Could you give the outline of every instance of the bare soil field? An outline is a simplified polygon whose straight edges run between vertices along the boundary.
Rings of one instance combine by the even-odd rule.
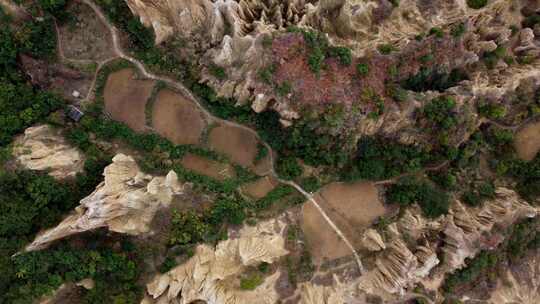
[[[110,74],[107,80],[104,92],[105,108],[111,115],[113,119],[125,123],[134,130],[139,132],[144,130],[146,125],[145,120],[145,106],[147,101],[151,94],[155,81],[136,79],[136,72],[132,69],[127,68]]]
[[[320,205],[343,233],[353,244],[355,247],[359,247],[361,243],[361,232],[366,228],[371,225],[373,221],[387,213],[387,209],[379,199],[377,188],[372,183],[364,182],[350,183],[352,184],[338,183],[333,183],[326,186],[314,197]]]
[[[302,220],[301,227],[304,233],[310,253],[312,254],[313,262],[317,265],[346,256],[351,255],[351,251],[330,226],[312,203],[308,202],[302,206]]]
[[[63,26],[59,28],[60,32],[61,42],[64,47],[64,54],[67,58],[74,59],[80,59],[101,61],[114,55],[111,48],[111,38],[107,28],[95,14],[91,8],[75,0],[69,8],[75,20],[67,21]]]
[[[205,122],[201,113],[196,105],[183,96],[169,89],[163,89],[159,91],[153,104],[152,115],[152,125],[158,134],[162,135],[176,144],[198,144],[202,133],[205,127]]]
[[[516,151],[518,155],[522,160],[529,161],[535,158],[536,154],[540,151],[540,121],[538,122],[534,122],[526,126],[518,131],[515,137],[514,144]]]
[[[259,199],[265,196],[279,184],[277,180],[273,177],[265,176],[255,181],[242,185],[242,191],[249,196],[255,199]]]
[[[260,176],[262,176],[268,174],[272,167],[272,159],[270,155],[273,152],[269,152],[264,158],[259,160],[255,162],[254,166],[251,168],[254,173]]]
[[[225,125],[221,125],[211,130],[209,137],[209,144],[210,148],[227,156],[234,162],[244,167],[249,167],[253,165],[257,152],[257,146],[258,140],[253,134],[243,129]]]
[[[234,169],[231,165],[222,163],[212,160],[196,155],[188,153],[182,158],[181,163],[186,169],[196,172],[196,173],[208,176],[218,180],[224,180],[228,178],[232,178],[236,176]]]

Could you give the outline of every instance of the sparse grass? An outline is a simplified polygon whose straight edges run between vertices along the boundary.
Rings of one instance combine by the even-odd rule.
[[[262,276],[256,273],[252,274],[248,276],[243,278],[241,278],[240,284],[240,288],[243,290],[253,290],[263,283],[264,280],[263,280]]]
[[[290,83],[287,81],[285,81],[278,85],[276,89],[279,96],[287,96],[292,91],[292,87]]]
[[[272,84],[272,79],[277,67],[276,66],[275,64],[272,64],[268,66],[259,70],[258,73],[259,78],[264,82],[269,85]]]

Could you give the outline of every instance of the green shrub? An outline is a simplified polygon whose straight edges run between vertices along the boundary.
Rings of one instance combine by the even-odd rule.
[[[454,128],[457,124],[458,120],[455,111],[456,103],[453,97],[447,96],[433,99],[428,103],[421,109],[421,113],[429,122],[433,124],[438,128],[444,130],[448,130]]]
[[[322,186],[321,183],[317,177],[313,176],[309,177],[307,177],[302,179],[300,183],[301,184],[303,189],[308,192],[316,192]]]
[[[303,168],[299,165],[297,160],[293,157],[280,157],[277,162],[276,169],[278,175],[282,178],[291,180],[296,178],[300,176],[303,172]]]
[[[501,58],[502,59],[506,57],[506,55],[507,51],[505,47],[499,46],[492,52],[487,52],[483,55],[483,59],[486,66],[490,69],[494,68]]]
[[[261,69],[258,73],[259,78],[264,82],[268,84],[272,84],[272,79],[276,69],[277,68],[275,64],[273,64],[269,66]]]
[[[482,8],[487,5],[488,1],[489,0],[467,0],[467,3],[469,7],[474,9],[478,9]]]
[[[259,142],[257,145],[257,153],[255,157],[255,161],[256,163],[262,160],[267,156],[269,151],[265,145]]]
[[[482,103],[478,105],[478,113],[483,116],[492,119],[498,119],[503,118],[506,114],[506,110],[504,106],[500,104],[486,103]]]
[[[421,63],[425,64],[430,62],[433,61],[434,58],[432,54],[429,54],[421,56],[419,60],[420,60]]]
[[[364,137],[359,140],[355,158],[351,160],[347,169],[343,171],[343,178],[350,181],[354,180],[363,179],[376,180],[385,179],[397,176],[403,173],[408,173],[418,171],[421,167],[434,160],[433,155],[417,147],[404,145],[382,138]]]
[[[440,190],[429,183],[429,182],[420,180],[416,178],[402,178],[395,184],[389,187],[386,193],[386,198],[389,203],[397,203],[403,206],[407,206],[415,203],[419,204],[425,216],[432,218],[434,218],[447,213],[450,202],[450,196],[445,192]]]
[[[383,45],[379,45],[378,48],[379,52],[382,54],[388,55],[389,54],[396,50],[394,46],[390,44],[381,44]]]
[[[418,73],[408,78],[401,83],[403,88],[417,92],[422,92],[430,90],[436,90],[442,92],[451,87],[453,87],[463,80],[468,79],[466,73],[459,69],[454,69],[449,73],[436,67],[426,68],[428,67],[422,67]]]
[[[444,32],[441,28],[437,27],[430,28],[429,35],[433,35],[438,38],[443,38],[444,36]]]
[[[277,89],[278,95],[283,96],[287,96],[292,91],[292,87],[289,81],[284,81],[279,85],[278,84]]]
[[[522,25],[523,27],[534,28],[534,27],[536,24],[540,24],[540,15],[539,13],[535,13],[528,16],[523,20]],[[519,31],[519,29],[516,30]]]
[[[489,199],[493,199],[495,196],[495,188],[493,182],[486,182],[479,185],[475,185],[472,189],[466,191],[462,196],[462,200],[467,204],[471,206],[480,206],[485,200]]]
[[[180,245],[195,244],[203,240],[210,231],[210,227],[204,221],[202,216],[192,211],[180,212],[174,210],[172,214],[171,227],[169,235],[169,246]]]
[[[369,67],[367,63],[358,63],[356,67],[357,73],[361,76],[366,76],[369,72]]]
[[[110,21],[116,24],[129,35],[130,40],[137,51],[148,51],[152,49],[154,45],[154,35],[153,31],[143,25],[136,16],[133,15],[126,3],[122,1],[100,0],[96,0],[96,2],[103,10]],[[145,55],[153,55],[149,53]]]
[[[463,285],[474,281],[480,277],[483,274],[495,267],[499,261],[496,253],[487,251],[481,251],[477,256],[472,259],[466,259],[466,267],[459,270],[447,276],[443,284],[443,290],[449,293],[453,291],[456,286]]]
[[[460,23],[452,27],[451,31],[451,35],[456,38],[458,38],[462,36],[466,31],[466,27],[464,23]]]
[[[540,224],[540,220],[535,218],[533,219],[526,219],[514,225],[510,236],[508,239],[506,249],[508,256],[511,261],[515,263],[519,262],[519,259],[522,258],[529,249],[536,250],[539,248],[540,243],[538,242],[540,234],[539,232]]]
[[[223,80],[227,78],[224,68],[220,67],[216,65],[212,64],[209,68],[210,73],[215,77],[220,80]]]
[[[434,172],[430,174],[430,179],[445,190],[452,190],[456,189],[457,183],[457,179],[455,175],[448,171],[444,171],[440,172],[441,171],[437,172]]]
[[[328,49],[328,53],[329,57],[337,57],[342,65],[351,65],[352,61],[352,55],[351,50],[345,47],[331,47]]]
[[[317,49],[312,50],[308,58],[308,64],[310,68],[314,73],[319,74],[322,66],[322,64],[325,58],[325,56],[323,52],[320,48],[315,48]]]
[[[400,86],[396,84],[388,84],[386,88],[386,91],[388,95],[389,96],[395,101],[399,102],[403,102],[407,100],[409,95],[407,91]]]

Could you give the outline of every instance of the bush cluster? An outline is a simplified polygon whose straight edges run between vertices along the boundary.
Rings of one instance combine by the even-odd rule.
[[[59,288],[61,284],[69,282],[74,283],[86,278],[94,279],[95,286],[92,290],[84,291],[82,300],[86,303],[139,303],[143,289],[137,283],[139,272],[136,259],[133,254],[127,254],[113,251],[105,247],[88,250],[75,249],[64,245],[54,249],[26,253],[13,257],[13,269],[14,275],[9,283],[10,287],[1,298],[8,303],[29,303],[43,295],[48,294]]]
[[[417,171],[427,164],[435,160],[431,154],[418,147],[399,144],[387,139],[368,137],[364,137],[359,140],[356,155],[349,164],[349,168],[345,170],[343,178],[347,180],[355,180],[362,179],[375,180],[386,179],[397,176],[403,173],[409,173]]]
[[[457,69],[448,72],[436,67],[430,68],[426,67],[422,67],[418,73],[408,78],[402,82],[403,88],[417,92],[422,92],[430,90],[434,90],[442,92],[451,87],[456,86],[460,81],[468,79],[464,71]]]
[[[421,109],[419,114],[429,122],[432,126],[439,130],[449,130],[457,126],[458,121],[457,114],[455,110],[456,106],[456,103],[453,97],[447,96],[442,96],[444,97],[439,97],[432,100],[428,103]]]
[[[314,73],[319,74],[325,58],[337,58],[342,65],[350,65],[352,62],[352,55],[351,50],[345,47],[334,47],[330,45],[324,33],[317,32],[309,30],[305,30],[294,27],[287,29],[291,32],[296,32],[301,33],[309,49],[308,63],[311,69]]]
[[[407,206],[416,203],[418,203],[426,217],[434,218],[447,213],[450,202],[450,196],[446,192],[439,189],[427,180],[422,180],[412,177],[407,177],[399,180],[399,182],[389,187],[386,193],[386,198],[389,203],[397,203],[403,206]]]
[[[478,9],[482,8],[487,5],[488,1],[489,0],[467,0],[467,3],[469,7],[474,9]]]

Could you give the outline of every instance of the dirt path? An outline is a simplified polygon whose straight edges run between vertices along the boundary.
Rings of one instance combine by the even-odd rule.
[[[272,151],[271,147],[261,139],[257,132],[245,126],[213,116],[210,112],[206,110],[195,96],[186,88],[181,84],[167,77],[159,76],[148,72],[142,63],[126,54],[121,48],[117,29],[111,25],[101,10],[96,4],[89,0],[83,0],[83,2],[92,8],[96,14],[110,30],[113,42],[113,52],[119,57],[129,61],[135,65],[144,77],[158,81],[162,81],[178,90],[193,101],[210,120],[216,122],[245,130],[253,134],[260,142],[264,144],[269,151]],[[268,173],[275,177],[279,182],[293,187],[307,198],[316,208],[336,233],[350,249],[354,257],[359,268],[360,273],[364,274],[364,269],[359,256],[357,252],[346,237],[324,211],[310,193],[307,192],[293,181],[283,180],[278,177],[274,169],[273,153],[269,153],[272,166]],[[99,64],[97,71],[104,65],[105,61]],[[95,80],[91,88],[93,89],[95,85]]]

